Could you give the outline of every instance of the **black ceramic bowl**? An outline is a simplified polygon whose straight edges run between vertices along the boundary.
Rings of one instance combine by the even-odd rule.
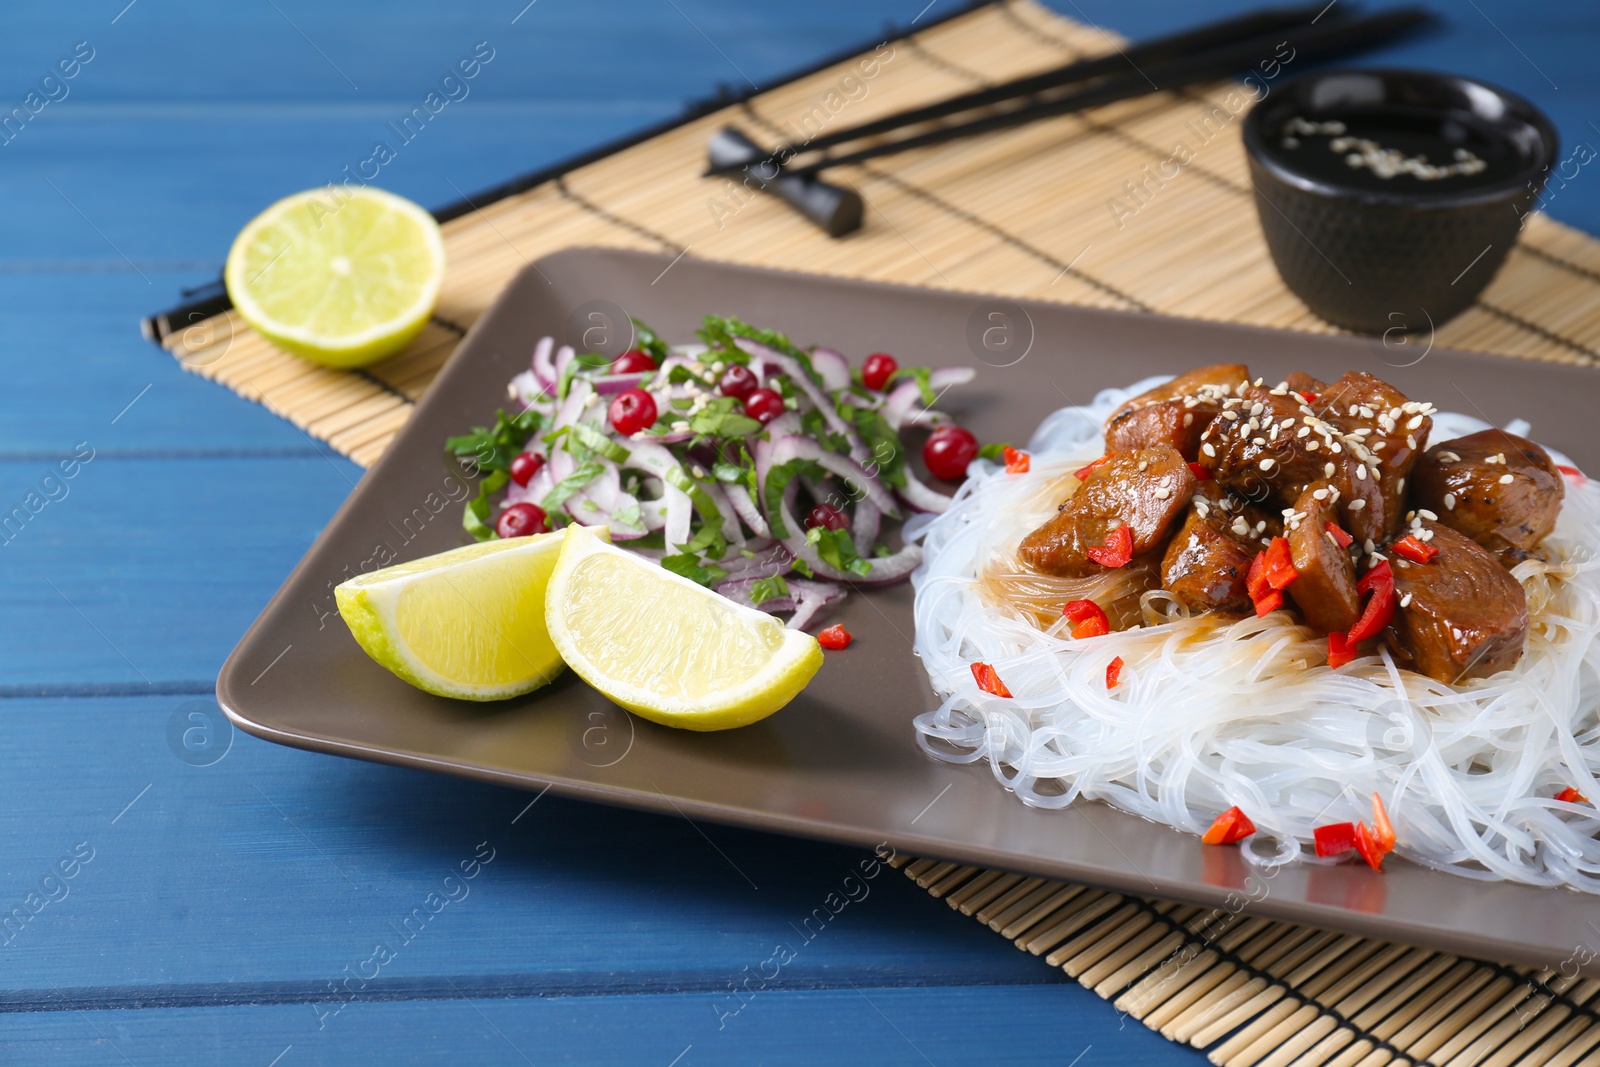
[[[1365,333],[1430,329],[1468,307],[1506,257],[1557,153],[1559,139],[1551,122],[1529,101],[1502,89],[1453,75],[1407,70],[1341,70],[1311,73],[1283,83],[1248,114],[1242,129],[1260,218],[1272,256],[1285,282],[1318,316],[1338,326]]]

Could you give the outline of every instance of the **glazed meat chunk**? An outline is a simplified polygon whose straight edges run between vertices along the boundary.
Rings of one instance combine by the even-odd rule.
[[[1432,404],[1413,402],[1388,383],[1362,372],[1349,372],[1320,392],[1318,401],[1312,406],[1321,418],[1340,429],[1344,446],[1359,459],[1376,468],[1383,521],[1374,539],[1380,541],[1396,531],[1404,511],[1405,487],[1419,456],[1426,447],[1431,425]]]
[[[1119,451],[1163,445],[1176,449],[1186,460],[1195,460],[1202,432],[1220,410],[1223,399],[1234,394],[1248,378],[1248,368],[1238,364],[1217,364],[1191,370],[1166,383],[1127,401],[1108,418],[1104,429],[1108,450]]]
[[[1397,601],[1395,613],[1385,637],[1398,656],[1416,670],[1446,684],[1491,675],[1514,665],[1522,654],[1530,621],[1523,589],[1493,554],[1466,536],[1442,524],[1424,520],[1414,524],[1433,534],[1428,543],[1439,551],[1428,563],[1416,563],[1397,556],[1391,557]]]
[[[1553,530],[1564,493],[1564,482],[1548,454],[1537,444],[1501,430],[1487,430],[1438,444],[1426,452],[1417,465],[1413,478],[1413,504],[1436,513],[1439,522],[1468,536],[1510,566],[1521,560]]]
[[[1297,371],[1290,374],[1283,384],[1287,389],[1300,394],[1310,402],[1314,403],[1316,398],[1320,398],[1320,394],[1327,390],[1327,384],[1306,373]]]
[[[1217,611],[1236,612],[1248,609],[1251,603],[1245,581],[1252,559],[1261,549],[1259,542],[1244,539],[1229,530],[1236,517],[1217,505],[1222,492],[1213,488],[1215,483],[1201,483],[1185,522],[1168,546],[1161,565],[1162,585],[1193,612]]]
[[[1193,494],[1196,479],[1181,455],[1169,446],[1117,451],[1092,471],[1049,521],[1023,538],[1017,553],[1024,564],[1040,572],[1065,576],[1090,574],[1102,567],[1088,553],[1105,545],[1119,527],[1126,525],[1130,528],[1134,556],[1160,547]]]
[[[1347,550],[1341,547],[1328,528],[1330,523],[1337,526],[1337,490],[1327,482],[1318,482],[1308,486],[1294,505],[1289,519],[1287,536],[1297,577],[1287,588],[1287,592],[1301,612],[1305,622],[1320,633],[1349,631],[1359,620],[1361,605],[1357,590],[1354,564]]]
[[[1380,541],[1391,524],[1374,469],[1350,446],[1341,428],[1319,417],[1301,396],[1285,387],[1251,384],[1238,399],[1224,401],[1224,409],[1203,433],[1198,462],[1229,490],[1252,502],[1275,503],[1278,508],[1294,505],[1309,485],[1325,480],[1338,489],[1342,524],[1359,540]]]

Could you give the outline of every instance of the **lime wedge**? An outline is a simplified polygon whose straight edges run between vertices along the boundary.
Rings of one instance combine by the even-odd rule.
[[[280,200],[250,222],[236,238],[227,259],[223,278],[235,308],[256,331],[282,348],[319,363],[342,368],[363,366],[403,349],[421,331],[437,302],[446,263],[438,224],[424,209],[404,199],[371,187],[352,190],[316,189]]]
[[[591,686],[621,706],[667,726],[706,731],[746,725],[778,711],[803,689],[823,663],[822,649],[810,635],[783,627],[773,616],[737,604],[642,557],[608,545],[587,528],[572,525],[569,529],[546,594],[546,617],[551,640],[569,666]]]
[[[561,533],[483,542],[361,575],[335,587],[337,608],[359,644],[377,662],[411,684],[436,695],[482,701],[518,696],[545,684],[562,671],[562,660],[545,629],[545,589],[563,544]]]

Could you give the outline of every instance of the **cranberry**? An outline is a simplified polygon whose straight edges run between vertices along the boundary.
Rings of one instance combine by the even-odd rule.
[[[941,479],[952,481],[962,479],[967,468],[979,451],[978,441],[972,433],[958,426],[950,425],[939,428],[930,435],[923,447],[923,460],[930,473]]]
[[[782,396],[771,389],[760,388],[753,391],[745,398],[744,407],[746,415],[765,425],[785,412],[785,406]]]
[[[755,374],[748,367],[739,364],[733,364],[724,372],[717,389],[722,395],[744,400],[759,387]]]
[[[512,505],[504,510],[499,517],[496,524],[496,533],[501,538],[513,538],[548,532],[550,528],[546,512],[535,504],[525,502]]]
[[[525,451],[515,456],[510,465],[510,477],[515,484],[525,487],[544,465],[545,457],[538,453]]]
[[[610,368],[610,374],[625,374],[657,370],[657,363],[646,351],[635,349],[625,352],[614,360]]]
[[[621,393],[612,400],[609,409],[609,416],[612,426],[618,433],[627,436],[652,426],[658,417],[656,403],[649,393],[639,388],[633,388]]]
[[[898,363],[890,354],[880,352],[870,355],[863,364],[862,373],[863,383],[867,388],[882,391],[898,368]]]
[[[836,531],[846,529],[847,525],[846,517],[839,509],[827,504],[818,504],[810,511],[805,520],[804,525],[808,529],[821,527]]]

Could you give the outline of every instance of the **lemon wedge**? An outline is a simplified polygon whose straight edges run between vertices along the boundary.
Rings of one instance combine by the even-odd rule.
[[[803,632],[787,629],[771,615],[737,604],[646,559],[611,546],[586,527],[569,526],[544,602],[550,638],[567,664],[591,686],[622,707],[666,726],[705,731],[742,726],[774,714],[800,692],[821,666],[824,656],[816,640]]]
[[[443,280],[446,259],[438,225],[430,214],[409,200],[371,188],[310,190],[278,201],[246,225],[231,247],[223,273],[227,291],[237,311],[256,331],[280,347],[318,363],[343,368],[364,366],[400,350],[419,334],[435,307]]]
[[[562,670],[562,660],[545,627],[546,587],[564,544],[561,533],[483,542],[364,574],[335,587],[337,608],[359,644],[377,662],[411,684],[436,695],[478,701],[497,700],[524,694],[552,680]]]

